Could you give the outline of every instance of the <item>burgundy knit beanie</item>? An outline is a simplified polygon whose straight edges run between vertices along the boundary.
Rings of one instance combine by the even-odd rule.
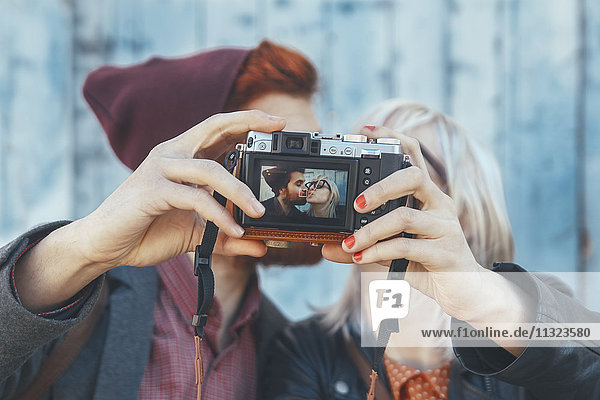
[[[111,146],[119,159],[132,170],[136,169],[146,157],[153,147],[182,133],[212,115],[223,111],[229,95],[240,70],[250,52],[250,49],[223,48],[207,51],[188,57],[175,59],[153,58],[143,63],[125,67],[104,66],[91,72],[87,77],[83,87],[83,95],[100,122],[108,137]]]

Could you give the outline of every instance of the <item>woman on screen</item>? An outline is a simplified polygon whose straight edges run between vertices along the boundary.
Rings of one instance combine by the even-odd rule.
[[[328,218],[336,218],[336,209],[340,201],[339,191],[336,184],[326,176],[321,174],[305,184],[308,189],[307,197],[307,201],[310,205],[307,213],[309,217]]]

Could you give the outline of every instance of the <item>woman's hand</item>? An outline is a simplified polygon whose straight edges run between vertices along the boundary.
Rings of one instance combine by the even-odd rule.
[[[387,201],[409,195],[413,196],[422,204],[420,209],[401,207],[393,210],[358,230],[340,246],[326,245],[323,249],[323,256],[333,261],[363,264],[378,263],[386,266],[394,259],[404,258],[410,260],[405,278],[412,286],[435,300],[446,313],[458,319],[471,322],[489,321],[490,313],[507,318],[504,322],[511,322],[525,319],[525,310],[519,290],[503,278],[479,265],[469,247],[459,221],[453,200],[440,189],[430,178],[417,140],[384,128],[378,128],[372,133],[366,130],[362,133],[375,137],[395,137],[400,139],[403,151],[409,155],[414,166],[396,172],[374,184],[357,197],[354,203],[355,210],[361,214],[375,209]],[[413,234],[413,238],[397,237],[402,232]]]

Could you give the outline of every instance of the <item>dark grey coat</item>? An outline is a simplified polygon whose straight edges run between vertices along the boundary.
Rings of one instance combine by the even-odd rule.
[[[92,282],[93,290],[79,311],[65,320],[42,318],[31,313],[19,304],[13,294],[10,283],[10,269],[18,255],[30,244],[68,222],[63,221],[37,227],[0,249],[0,399],[9,399],[21,392],[31,383],[43,359],[63,335],[89,314],[98,298],[103,283],[110,285],[110,295],[107,308],[90,339],[70,366],[45,394],[41,400],[56,399],[68,400],[90,399],[101,400],[136,399],[149,354],[154,321],[153,315],[158,285],[157,273],[154,267],[139,268],[119,267]],[[257,343],[257,363],[259,394],[267,343],[271,342],[272,337],[286,325],[286,320],[271,302],[261,296],[258,319],[254,325],[255,336]]]

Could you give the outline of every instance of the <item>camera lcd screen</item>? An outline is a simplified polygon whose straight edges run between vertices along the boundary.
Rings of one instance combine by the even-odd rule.
[[[259,220],[319,227],[340,227],[346,224],[348,184],[349,171],[347,165],[339,165],[339,169],[323,168],[313,168],[290,161],[261,160],[257,173],[260,175],[258,199],[266,207],[265,215]]]

